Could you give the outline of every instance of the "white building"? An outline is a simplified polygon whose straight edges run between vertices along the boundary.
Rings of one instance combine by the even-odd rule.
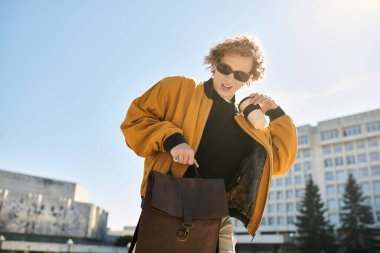
[[[80,238],[95,240],[103,240],[106,235],[107,229],[107,221],[108,213],[103,209],[91,203],[86,203],[86,199],[87,193],[84,188],[75,183],[61,181],[2,170],[0,168],[0,233],[27,236],[31,235]]]
[[[307,179],[312,176],[315,183],[319,186],[321,197],[327,209],[327,217],[336,228],[340,225],[340,218],[339,214],[342,206],[342,197],[349,174],[353,175],[361,187],[365,197],[365,203],[372,208],[372,213],[375,221],[380,225],[380,109],[320,122],[315,126],[309,125],[298,127],[298,140],[299,148],[296,162],[286,176],[273,178],[267,204],[261,224],[254,240],[254,244],[267,244],[278,245],[283,244],[290,240],[296,230],[294,224]],[[238,244],[250,244],[252,238],[244,234],[245,230],[239,221],[235,221]]]

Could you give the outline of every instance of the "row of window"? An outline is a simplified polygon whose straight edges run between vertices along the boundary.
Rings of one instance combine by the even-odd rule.
[[[379,142],[378,138],[371,138],[367,140],[362,139],[355,142],[355,144],[354,146],[354,142],[348,142],[344,144],[344,148],[346,152],[353,151],[355,145],[356,147],[356,149],[361,150],[359,149],[364,149],[366,148],[368,142],[368,147],[377,147],[379,146]],[[333,149],[334,151],[334,153],[342,153],[343,149],[343,144],[334,144],[336,145],[331,145],[322,147],[323,154],[326,155],[332,154]]]
[[[268,217],[264,216],[261,221],[261,225],[265,226],[276,225],[293,225],[296,221],[296,217],[294,216],[285,216],[287,217],[281,216],[277,217],[269,216]],[[342,215],[338,213],[329,213],[328,216],[328,220],[333,224],[338,224],[342,218]],[[376,219],[373,219],[379,221],[380,221],[380,211],[376,211]]]
[[[293,177],[289,175],[285,177],[275,178],[272,179],[272,187],[290,186],[294,184],[295,185],[303,185],[304,183],[305,182],[312,177],[311,174],[306,174],[305,176],[301,175],[297,175]]]
[[[268,195],[268,199],[269,201],[276,200],[281,200],[286,198],[287,199],[293,198],[294,197],[299,198],[303,197],[304,193],[304,189],[298,189],[292,190],[294,189],[288,189],[290,190],[282,191],[270,191]]]
[[[344,205],[343,199],[339,198],[338,200],[334,199],[328,199],[326,202],[326,206],[329,210],[334,209],[341,209]],[[373,206],[372,201],[372,199],[368,197],[365,197],[363,203],[364,205],[372,207]],[[380,207],[380,196],[375,196],[374,199],[374,203],[375,207]]]
[[[356,177],[356,173],[355,169],[351,169],[347,170],[347,172],[344,170],[335,171],[335,179],[334,177],[334,173],[333,171],[329,171],[325,172],[325,180],[328,181],[335,181],[333,180],[340,181],[345,181],[347,180],[349,175],[352,174],[355,179]],[[380,176],[380,166],[378,165],[374,166],[371,166],[371,173],[372,177]],[[369,176],[369,172],[367,167],[362,167],[364,168],[360,168],[359,171],[361,178],[367,177]]]
[[[301,207],[301,203],[297,202],[298,203],[287,203],[269,204],[267,205],[265,210],[268,214],[272,213],[288,212],[290,212],[299,211]]]
[[[369,158],[368,160],[368,155],[365,153],[358,154],[357,156],[353,155],[349,155],[345,157],[345,164],[350,165],[352,165],[358,163],[367,163],[368,161],[373,162],[375,162],[380,161],[380,152],[375,151],[377,152],[370,152],[369,154]],[[335,157],[334,159],[330,158],[328,158],[324,159],[323,164],[325,168],[327,168],[335,166],[342,166],[344,165],[344,161],[343,157]]]
[[[342,136],[345,137],[353,136],[358,135],[362,133],[362,126],[360,125],[351,125],[353,126],[346,127],[342,129]],[[321,141],[328,140],[339,138],[340,131],[337,129],[331,129],[333,130],[328,130],[320,132],[320,137]],[[380,121],[375,121],[377,122],[373,122],[367,123],[365,124],[366,128],[366,132],[371,132],[380,131]]]
[[[295,221],[295,217],[294,216],[290,216],[284,217],[282,216],[278,217],[274,217],[270,216],[268,217],[263,217],[261,221],[261,225],[265,226],[276,225],[293,225]]]
[[[337,194],[343,194],[345,190],[345,184],[340,184],[335,187],[335,185],[330,185],[326,186],[326,192],[327,196],[329,196]],[[369,182],[361,182],[360,185],[363,193],[369,193],[371,190],[371,183]],[[380,192],[380,181],[374,181],[373,184],[373,191],[376,192]]]

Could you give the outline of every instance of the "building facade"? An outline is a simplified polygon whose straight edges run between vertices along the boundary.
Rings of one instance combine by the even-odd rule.
[[[8,237],[12,237],[49,236],[51,241],[54,238],[81,238],[84,240],[103,240],[107,232],[107,221],[108,213],[104,210],[91,203],[86,203],[87,192],[78,184],[33,176],[1,170],[0,171],[0,233],[8,235]]]
[[[254,240],[254,244],[265,244],[277,239],[272,245],[283,245],[291,241],[296,229],[294,224],[300,205],[300,201],[303,196],[307,180],[311,177],[319,187],[322,200],[327,208],[327,218],[335,228],[340,227],[340,215],[343,195],[349,174],[354,176],[361,188],[365,197],[365,204],[371,207],[374,221],[380,226],[380,109],[320,122],[315,126],[306,125],[297,128],[298,132],[298,141],[299,147],[296,162],[287,175],[273,178],[266,207],[257,236]],[[235,227],[238,243],[245,244],[250,243],[251,239],[244,234],[245,230],[240,222],[235,219]]]

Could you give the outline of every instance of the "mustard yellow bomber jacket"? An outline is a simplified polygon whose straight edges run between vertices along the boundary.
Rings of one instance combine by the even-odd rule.
[[[184,76],[166,77],[133,101],[121,126],[127,144],[137,155],[145,158],[143,180],[141,186],[141,196],[145,195],[149,172],[154,169],[164,174],[171,170],[174,176],[179,177],[183,176],[188,166],[173,162],[170,153],[165,150],[163,144],[168,137],[175,133],[181,133],[185,140],[196,152],[213,102],[205,93],[203,83]],[[241,113],[234,117],[241,128],[257,142],[265,148],[267,155],[257,197],[255,208],[247,227],[248,232],[253,235],[259,226],[266,202],[272,176],[285,175],[295,161],[297,149],[297,137],[296,128],[288,115],[283,115],[270,122],[268,127],[260,129],[254,129]]]

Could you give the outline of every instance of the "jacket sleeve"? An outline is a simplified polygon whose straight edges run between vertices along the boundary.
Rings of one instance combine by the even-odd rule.
[[[170,121],[166,120],[165,117],[167,111],[170,106],[174,106],[175,97],[180,87],[179,79],[171,78],[167,78],[162,80],[143,94],[143,95],[135,99],[131,104],[124,120],[121,126],[121,129],[125,138],[127,146],[131,148],[137,155],[143,157],[151,155],[157,152],[165,152],[164,142],[168,137],[176,133],[183,134],[182,130]]]
[[[295,126],[291,118],[287,115],[284,115],[270,122],[269,126],[271,134],[272,139],[273,157],[274,164],[273,165],[273,175],[278,176],[283,175],[287,173],[294,163],[296,159],[297,149],[297,131]]]

